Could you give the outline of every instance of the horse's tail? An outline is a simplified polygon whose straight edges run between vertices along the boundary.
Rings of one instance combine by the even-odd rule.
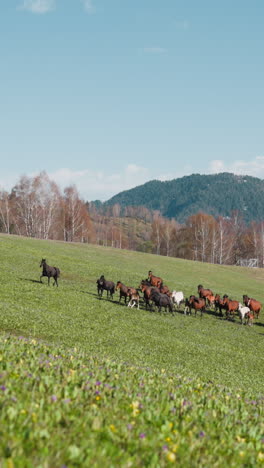
[[[60,275],[60,269],[56,267],[55,267],[57,275],[57,279]]]

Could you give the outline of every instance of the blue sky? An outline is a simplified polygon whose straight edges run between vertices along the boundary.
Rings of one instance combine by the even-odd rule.
[[[227,171],[253,175],[264,179],[264,27],[264,2],[260,0],[221,0],[78,0],[2,0],[0,7],[0,55],[1,59],[0,114],[0,186],[9,190],[23,174],[33,175],[44,169],[62,187],[74,183],[85,200],[106,199],[121,191],[154,179],[168,180],[193,173],[211,173]]]

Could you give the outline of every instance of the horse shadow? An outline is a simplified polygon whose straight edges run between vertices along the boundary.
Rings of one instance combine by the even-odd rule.
[[[264,327],[264,323],[258,322],[254,322],[253,325],[254,327],[254,325],[262,327]]]
[[[24,281],[26,281],[39,284],[45,284],[39,280],[37,280],[26,278],[19,278],[19,280]]]

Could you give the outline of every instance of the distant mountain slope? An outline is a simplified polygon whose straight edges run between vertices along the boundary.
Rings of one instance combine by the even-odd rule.
[[[107,206],[118,203],[122,206],[137,206],[142,205],[152,210],[160,210],[162,215],[170,218],[175,217],[179,222],[183,222],[187,217],[200,211],[217,216],[228,216],[236,209],[243,215],[246,222],[264,220],[264,180],[249,176],[238,176],[231,173],[221,173],[214,175],[205,175],[195,174],[172,180],[163,182],[156,180],[150,181],[145,184],[129,190],[119,193],[103,204]]]

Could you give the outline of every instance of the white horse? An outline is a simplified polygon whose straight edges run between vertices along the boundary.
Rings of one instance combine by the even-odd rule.
[[[178,292],[174,290],[172,293],[171,297],[173,304],[174,304],[179,308],[182,302],[183,303],[184,301],[184,296],[182,291],[178,291]]]
[[[245,323],[249,323],[249,319],[250,311],[249,307],[245,306],[243,306],[240,302],[238,308],[238,309],[241,320],[241,324]]]

